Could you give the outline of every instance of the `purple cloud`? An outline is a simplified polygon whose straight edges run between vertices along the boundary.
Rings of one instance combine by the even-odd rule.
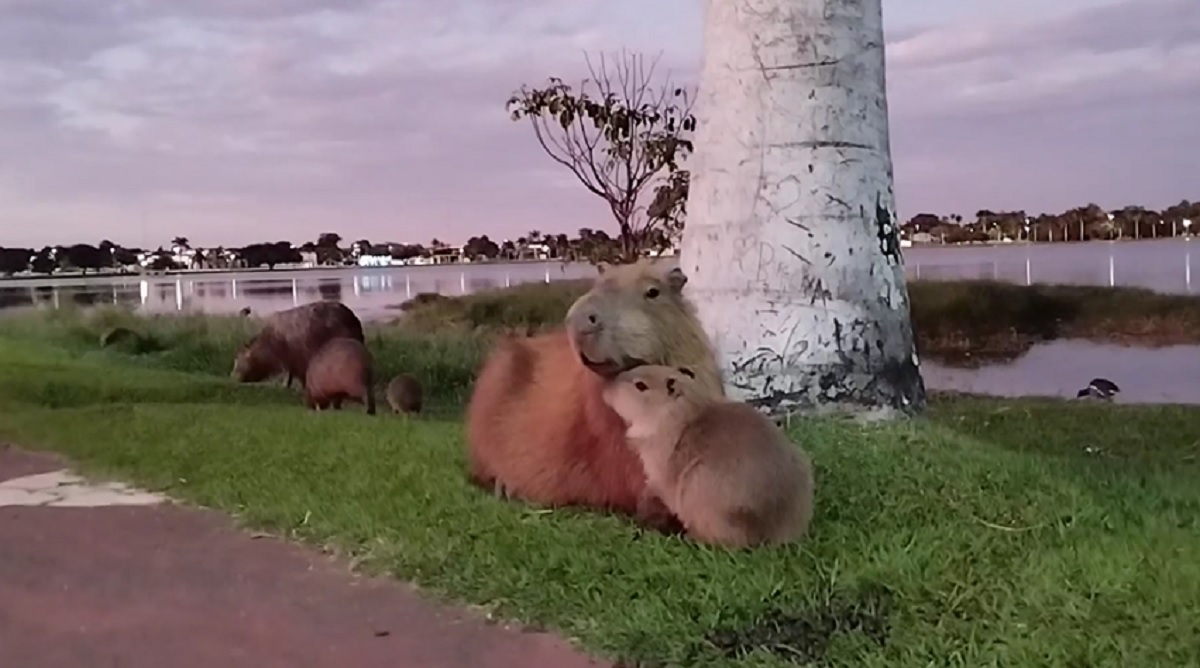
[[[459,240],[482,231],[498,237],[608,225],[605,207],[540,152],[527,126],[509,121],[502,104],[516,87],[554,75],[573,80],[584,75],[583,52],[624,47],[662,57],[679,80],[694,79],[699,62],[701,11],[693,0],[664,0],[651,6],[631,0],[450,0],[446,2],[347,0],[334,9],[319,0],[10,0],[0,7],[0,207],[4,212],[0,246],[107,239],[153,246],[179,234],[205,245],[285,238],[301,241],[331,230],[353,238],[426,241],[433,237]],[[1157,207],[1193,195],[1198,129],[1189,112],[1200,107],[1200,6],[1192,0],[1127,0],[1051,16],[1027,12],[999,22],[972,16],[925,27],[888,8],[889,85],[899,206],[903,216],[922,210],[969,213],[979,208],[1061,209],[1090,199],[1109,207],[1136,201]]]

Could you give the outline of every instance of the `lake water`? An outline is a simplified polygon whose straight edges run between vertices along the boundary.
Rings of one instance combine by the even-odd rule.
[[[70,277],[0,280],[0,308],[36,305],[53,309],[65,303],[128,305],[149,312],[189,312],[234,313],[247,306],[260,315],[321,299],[340,300],[355,310],[364,320],[399,315],[392,307],[424,291],[454,295],[527,282],[589,277],[595,274],[591,265],[549,262],[478,265],[255,271],[154,276]],[[968,247],[923,246],[904,249],[908,277],[928,280],[993,279],[1019,283],[1056,283],[1143,287],[1166,293],[1189,294],[1200,290],[1192,281],[1192,244],[1200,254],[1200,241],[1165,240],[1161,241],[1022,244]],[[1122,387],[1119,402],[1200,403],[1200,346],[1187,346],[1153,350],[1100,345],[1075,341],[1061,341],[1040,345],[1013,363],[968,370],[945,368],[927,361],[921,366],[929,388],[1011,396],[1038,395],[1072,397],[1094,377],[1107,377]]]
[[[1059,340],[1036,345],[1026,354],[1012,362],[969,369],[948,368],[926,360],[921,363],[922,376],[930,389],[955,391],[1013,397],[1024,396],[1073,397],[1095,377],[1107,378],[1119,386],[1120,391],[1114,399],[1116,403],[1161,403],[1200,404],[1200,346],[1188,345],[1153,349],[1128,347],[1073,340]]]
[[[424,291],[455,295],[520,283],[594,276],[594,270],[589,264],[529,263],[370,268],[350,268],[178,274],[143,277],[134,276],[64,277],[0,280],[0,308],[38,304],[54,308],[68,301],[83,304],[122,304],[153,312],[188,312],[233,313],[247,306],[260,315],[321,299],[341,300],[366,319],[394,314],[388,308]],[[1200,291],[1200,274],[1192,284],[1192,248],[1200,252],[1200,241],[1176,239],[1159,241],[1020,244],[966,247],[921,246],[904,249],[907,273],[913,279],[946,280],[987,278],[1019,283],[1054,283],[1139,286],[1162,292],[1188,294]]]

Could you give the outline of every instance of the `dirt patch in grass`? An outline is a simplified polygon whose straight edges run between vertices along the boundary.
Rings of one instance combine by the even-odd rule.
[[[803,610],[791,611],[769,610],[753,623],[739,628],[723,629],[708,634],[706,638],[726,657],[739,660],[756,651],[763,651],[797,663],[818,663],[825,659],[831,643],[837,635],[858,633],[879,647],[886,646],[890,631],[889,616],[894,598],[890,590],[882,586],[874,586],[852,595],[843,595]]]

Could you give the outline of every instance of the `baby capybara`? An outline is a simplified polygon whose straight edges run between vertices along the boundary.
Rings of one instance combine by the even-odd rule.
[[[604,390],[604,398],[628,426],[627,436],[631,447],[641,458],[645,474],[647,495],[654,495],[681,521],[687,534],[702,542],[733,548],[792,542],[805,534],[812,518],[814,478],[810,456],[789,441],[772,420],[745,403],[717,396],[696,382],[696,374],[687,367],[641,366],[619,374]]]
[[[403,373],[394,377],[389,383],[386,389],[386,399],[394,413],[417,414],[422,410],[423,402],[423,387],[415,377]]]
[[[261,330],[238,352],[231,376],[240,382],[258,382],[279,374],[287,373],[287,386],[291,386],[293,379],[298,379],[303,385],[311,359],[324,344],[333,338],[346,337],[365,343],[364,331],[360,319],[346,306],[338,302],[320,301],[277,312],[267,317]]]
[[[305,379],[305,404],[316,411],[328,408],[340,409],[343,400],[353,400],[365,405],[367,414],[375,414],[375,402],[372,390],[373,375],[372,370],[373,359],[364,344],[354,339],[342,337],[330,340],[316,354],[309,365]]]

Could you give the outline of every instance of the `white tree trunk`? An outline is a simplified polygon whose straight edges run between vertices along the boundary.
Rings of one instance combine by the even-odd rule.
[[[688,291],[721,356],[729,393],[775,415],[832,410],[893,415],[919,411],[925,405],[925,391],[915,350],[894,208],[886,96],[881,0],[707,0],[703,63],[697,108],[696,150],[690,161],[689,212],[681,246],[680,266],[690,275]]]

